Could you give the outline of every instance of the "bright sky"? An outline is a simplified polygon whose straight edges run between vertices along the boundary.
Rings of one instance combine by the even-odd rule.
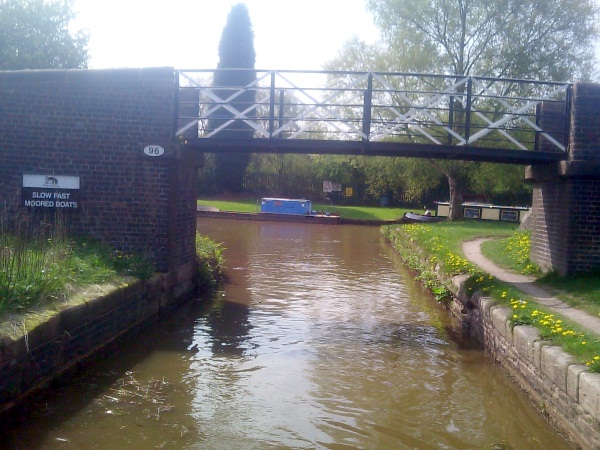
[[[364,6],[364,0],[117,0],[75,0],[74,9],[77,15],[75,27],[89,31],[90,69],[132,67],[172,66],[178,69],[215,69],[218,61],[218,45],[222,31],[232,6],[244,2],[248,8],[255,36],[256,69],[285,69],[318,70],[329,60],[335,57],[345,41],[356,35],[369,42],[377,41],[378,32]]]

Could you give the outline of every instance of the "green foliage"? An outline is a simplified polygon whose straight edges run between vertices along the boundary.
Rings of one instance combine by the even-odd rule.
[[[229,13],[226,24],[222,32],[218,48],[219,58],[218,68],[222,69],[241,68],[254,68],[255,64],[256,55],[254,47],[254,36],[247,6],[242,3],[238,3],[232,7]]]
[[[198,286],[202,288],[214,289],[222,274],[224,263],[223,251],[225,250],[222,244],[215,243],[210,238],[200,235],[197,231],[195,245],[198,264]]]
[[[318,178],[325,180],[335,181],[344,185],[351,185],[354,183],[360,183],[364,181],[364,176],[361,164],[356,156],[339,155],[341,156],[315,155],[313,159],[314,163],[314,170]]]
[[[321,192],[322,186],[322,179],[319,183],[314,175],[312,160],[309,155],[261,153],[252,155],[252,160],[246,172],[245,183],[246,190],[257,195],[281,197],[309,197]]]
[[[69,238],[60,232],[50,237],[15,236],[4,232],[0,237],[0,312],[7,311],[22,310],[62,299],[72,291],[91,285],[110,282],[125,276],[131,276],[141,279],[148,279],[153,272],[150,260],[138,255],[131,255],[116,251],[107,245],[97,240],[84,238]]]
[[[531,204],[532,186],[525,182],[523,166],[502,164],[483,163],[478,165],[476,170],[472,171],[469,175],[469,186],[470,190],[484,196],[495,204],[504,205],[526,206]]]
[[[142,279],[148,278],[153,272],[151,260],[141,255],[124,254],[97,240],[83,237],[73,237],[66,235],[65,218],[60,212],[40,214],[18,214],[14,217],[6,215],[6,206],[0,209],[0,283],[0,313],[11,311],[22,311],[64,300],[70,295],[84,290],[89,286],[108,283],[121,282],[127,275]]]
[[[390,240],[408,266],[419,273],[418,277],[432,292],[439,299],[438,294],[444,295],[447,287],[441,280],[459,272],[471,274],[464,286],[470,295],[480,292],[512,310],[511,326],[526,325],[535,326],[540,332],[540,336],[554,345],[560,346],[567,352],[586,364],[590,372],[600,372],[600,340],[563,319],[546,311],[514,287],[501,282],[490,275],[476,270],[468,263],[464,262],[459,254],[454,254],[453,249],[457,249],[462,241],[480,236],[504,236],[510,232],[510,228],[497,228],[494,224],[470,221],[440,223],[430,227],[418,225],[389,226],[383,228],[384,235]],[[527,239],[520,233],[508,240],[514,245],[518,244],[522,249],[527,246],[521,243]],[[448,290],[448,299],[452,298]]]
[[[333,214],[339,215],[343,218],[349,219],[373,221],[394,221],[403,216],[405,212],[409,211],[405,208],[358,206],[332,205],[330,203],[312,202],[313,210],[320,211],[328,211]],[[229,199],[225,200],[213,200],[205,198],[197,201],[198,205],[213,207],[223,211],[229,211],[255,213],[260,211],[260,206],[259,199],[254,198],[233,200]]]
[[[41,237],[31,241],[27,241],[21,238],[3,233],[0,237],[0,311],[7,309],[22,309],[56,297],[57,293],[63,288],[68,272],[62,262],[72,254],[69,248],[62,240]]]
[[[357,39],[349,41],[335,59],[326,64],[327,70],[387,71],[465,75],[562,81],[573,79],[585,79],[590,77],[595,41],[598,35],[596,23],[596,7],[593,0],[542,0],[535,2],[523,2],[519,0],[476,0],[468,2],[450,0],[369,0],[367,4],[381,33],[382,39],[379,44],[371,46]],[[470,191],[487,196],[498,203],[529,202],[531,189],[523,183],[522,168],[442,160],[433,162],[417,161],[395,177],[414,181],[416,173],[435,172],[430,178],[437,181],[439,174],[446,178],[451,206],[451,219],[458,219],[462,194]],[[373,190],[381,192],[382,181],[376,179]],[[427,185],[419,181],[418,186],[422,188]],[[404,190],[419,189],[414,185]],[[426,92],[428,86],[419,86]],[[395,180],[391,185],[403,183]],[[528,93],[518,93],[523,98]]]
[[[475,274],[476,271],[472,264],[463,257],[460,242],[482,235],[490,235],[505,236],[511,234],[511,228],[503,224],[495,222],[467,221],[458,222],[443,222],[432,225],[418,224],[409,224],[383,227],[382,231],[385,237],[389,240],[408,266],[419,273],[418,277],[432,293],[438,301],[445,303],[451,301],[451,293],[449,285],[452,276],[463,273]]]
[[[490,259],[503,266],[524,274],[535,274],[539,273],[539,268],[530,258],[530,233],[517,231],[511,236],[501,240],[493,240],[487,241],[482,244],[482,253]]]
[[[417,3],[410,0],[369,0],[368,7],[374,15],[376,23],[381,30],[387,48],[381,50],[388,62],[388,67],[397,67],[404,71],[447,73],[459,75],[474,74],[480,76],[541,79],[561,81],[589,76],[590,62],[593,58],[594,43],[598,32],[595,21],[596,5],[590,0],[544,0],[536,2],[522,2],[518,0],[477,0],[466,3],[449,0],[424,0]],[[347,51],[343,58],[350,56]]]
[[[213,86],[224,88],[213,91],[224,100],[235,94],[235,99],[228,104],[241,113],[255,103],[256,91],[252,90],[247,90],[239,94],[240,87],[247,86],[257,79],[254,69],[255,61],[254,37],[248,11],[244,4],[237,4],[231,9],[219,43],[219,58],[218,69],[224,69],[215,73]],[[250,160],[250,154],[244,153],[221,153],[215,154],[214,159],[215,180],[218,191],[242,192],[243,188],[243,177]],[[222,139],[242,139],[251,138],[254,133],[254,129],[241,119],[233,120],[234,116],[230,110],[225,108],[217,108],[211,116],[208,123],[209,132],[224,127],[214,137]],[[255,110],[245,113],[249,118],[255,114]],[[234,69],[251,69],[249,70],[232,70]]]
[[[547,274],[538,280],[541,284],[558,290],[557,296],[571,305],[585,310],[594,315],[600,315],[600,271],[591,272],[591,273],[568,276],[561,276],[554,272]]]
[[[590,372],[600,372],[600,342],[598,338],[580,330],[574,325],[556,315],[545,311],[536,304],[517,295],[516,298],[507,295],[507,291],[503,291],[501,296],[507,306],[513,310],[511,321],[512,326],[527,325],[536,327],[540,332],[540,337],[556,345],[561,346],[565,351],[574,356],[581,362],[586,364]]]
[[[86,68],[88,59],[87,46],[88,36],[80,31],[74,34],[69,29],[70,21],[75,17],[72,8],[73,0],[0,0],[0,70],[39,69],[55,69]]]

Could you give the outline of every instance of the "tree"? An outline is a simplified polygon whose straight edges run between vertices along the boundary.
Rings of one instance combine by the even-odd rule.
[[[88,59],[87,49],[88,37],[84,32],[79,31],[72,35],[69,29],[69,23],[75,16],[72,10],[72,0],[0,0],[0,70],[38,69],[57,69],[86,68]]]
[[[368,0],[368,8],[372,12],[386,42],[390,45],[387,59],[402,64],[402,70],[432,71],[454,75],[473,75],[494,77],[525,78],[560,81],[572,78],[587,79],[591,74],[591,62],[593,58],[593,45],[598,34],[596,27],[596,8],[592,0],[424,0],[417,3],[411,0]]]
[[[350,41],[336,59],[327,64],[327,69],[378,70],[447,74],[459,76],[474,75],[479,76],[540,79],[548,81],[563,81],[567,79],[588,79],[591,75],[594,43],[598,33],[596,26],[596,8],[592,0],[421,0],[369,0],[368,5],[382,34],[383,45],[368,46],[357,40]],[[451,218],[458,218],[462,193],[471,173],[478,168],[478,164],[455,161],[433,161],[432,167],[447,178],[450,191]],[[360,67],[363,60],[373,65]]]
[[[246,90],[242,95],[237,95],[238,91],[256,80],[256,74],[254,70],[255,63],[254,36],[248,10],[244,4],[237,4],[231,9],[219,43],[219,61],[217,69],[225,70],[215,72],[213,86],[221,88],[214,91],[223,100],[235,95],[228,105],[241,113],[255,103],[255,90]],[[220,191],[226,191],[239,192],[243,190],[243,177],[250,160],[251,155],[242,153],[221,153],[215,155],[214,161],[217,187]],[[230,109],[220,107],[211,117],[208,124],[209,130],[218,130],[214,137],[218,139],[244,139],[253,137],[254,130],[249,124],[240,119],[231,120],[235,117]],[[256,112],[252,110],[245,115],[251,118]]]

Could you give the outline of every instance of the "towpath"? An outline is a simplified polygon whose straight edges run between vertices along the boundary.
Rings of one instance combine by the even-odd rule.
[[[550,292],[539,285],[535,282],[535,278],[528,276],[519,274],[499,267],[491,261],[483,256],[481,252],[481,244],[489,238],[478,238],[478,239],[467,241],[462,244],[463,251],[467,259],[487,273],[504,282],[512,285],[516,288],[528,295],[536,299],[536,302],[545,307],[546,309],[561,315],[566,318],[581,325],[583,327],[593,333],[600,335],[600,318],[574,308],[555,297]]]

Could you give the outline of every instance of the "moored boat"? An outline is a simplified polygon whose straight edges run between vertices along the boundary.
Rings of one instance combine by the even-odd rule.
[[[431,215],[417,214],[410,212],[404,213],[404,219],[405,223],[413,223],[430,222],[428,223],[435,222],[439,222],[445,219],[445,217],[433,216]]]

